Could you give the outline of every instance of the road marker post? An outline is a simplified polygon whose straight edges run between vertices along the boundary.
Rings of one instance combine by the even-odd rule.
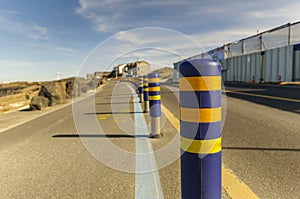
[[[221,95],[221,65],[210,59],[193,59],[180,64],[179,73],[180,71],[179,86],[180,108],[180,113],[181,157],[181,179],[182,199],[199,198],[208,198],[221,199],[222,170],[221,139],[222,124],[221,109],[222,104]]]
[[[252,78],[252,84],[255,84],[255,75],[253,75]]]
[[[138,90],[139,88],[139,93],[140,101],[138,102],[143,103],[144,102],[143,87],[143,76],[140,76],[138,79],[139,83],[139,87]]]
[[[150,113],[151,123],[151,132],[150,137],[153,138],[157,138],[162,137],[160,125],[161,109],[161,103],[160,84],[160,78],[159,74],[155,73],[148,75],[149,98]]]
[[[143,91],[144,107],[144,112],[147,113],[149,112],[149,95],[148,90],[149,92],[148,87],[148,80],[147,76],[143,76]]]
[[[281,78],[282,80],[281,75],[278,75],[278,83],[276,84],[281,85]]]

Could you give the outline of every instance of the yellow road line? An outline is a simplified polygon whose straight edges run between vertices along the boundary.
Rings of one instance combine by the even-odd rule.
[[[222,186],[230,196],[231,198],[236,199],[242,198],[253,199],[258,199],[258,198],[246,184],[241,181],[228,169],[222,164]],[[179,131],[180,129],[180,124],[179,119],[170,112],[165,106],[161,105],[162,110],[172,125]]]
[[[222,186],[230,196],[230,197],[234,199],[237,198],[258,199],[258,198],[247,185],[240,180],[228,169],[222,164],[222,177],[223,181],[222,182]]]
[[[271,96],[264,95],[258,94],[249,93],[234,91],[225,90],[226,94],[227,92],[230,93],[234,93],[244,95],[259,97],[271,99],[273,99],[287,101],[300,103],[300,100],[294,99],[286,98]]]

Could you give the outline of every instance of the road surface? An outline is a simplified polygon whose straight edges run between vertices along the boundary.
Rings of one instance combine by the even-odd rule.
[[[132,94],[126,82],[119,83],[112,81],[97,94],[75,103],[73,107],[69,105],[13,128],[0,133],[0,198],[134,198],[145,189],[134,173],[137,169],[136,160],[137,150],[142,150],[137,144],[137,140],[150,144],[154,152],[154,157],[158,172],[150,172],[151,176],[142,176],[151,186],[152,181],[157,185],[152,198],[157,198],[160,188],[164,198],[180,198],[180,166],[178,146],[179,142],[177,130],[163,114],[162,118],[164,138],[150,140],[142,135],[138,135],[134,121],[141,117],[145,118],[145,123],[149,126],[149,115],[141,112],[138,108],[137,96]],[[298,88],[270,86],[259,86],[231,84],[226,87],[226,116],[223,131],[223,164],[230,170],[260,198],[300,198],[300,174],[299,170],[300,160],[299,148],[300,138],[300,125],[299,120],[300,100]],[[166,84],[162,86],[162,103],[178,120],[179,116],[178,98],[178,85],[174,84],[170,85]],[[227,194],[223,192],[224,198],[230,198]],[[163,151],[167,145],[169,149]]]

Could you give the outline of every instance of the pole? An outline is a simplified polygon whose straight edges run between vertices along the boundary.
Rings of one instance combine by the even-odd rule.
[[[156,73],[148,75],[149,98],[150,111],[151,125],[151,133],[150,137],[153,138],[158,138],[162,136],[160,127],[161,108],[161,104],[160,85],[160,78],[159,74]]]
[[[144,105],[144,111],[145,113],[149,112],[149,98],[148,100],[149,95],[148,90],[149,92],[148,87],[148,80],[147,76],[144,76],[143,79],[143,89]]]
[[[180,124],[181,146],[181,175],[182,197],[184,199],[199,198],[212,199],[221,199],[221,167],[222,163],[221,146],[221,131],[222,127],[221,108],[221,65],[214,61],[209,59],[195,59],[183,62],[180,66],[179,93],[180,99]]]
[[[263,45],[262,35],[259,37],[260,41],[260,80],[259,78],[260,84],[263,80],[263,59],[264,53],[262,49]]]

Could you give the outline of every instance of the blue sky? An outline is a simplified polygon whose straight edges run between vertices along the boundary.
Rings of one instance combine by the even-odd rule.
[[[160,0],[148,1],[111,0],[0,0],[0,82],[28,80],[27,81],[51,80],[56,78],[56,73],[60,71],[62,78],[76,75],[81,66],[81,74],[94,71],[108,70],[115,64],[124,62],[144,59],[158,66],[172,66],[173,61],[178,61],[178,55],[170,56],[171,51],[184,56],[191,56],[203,50],[208,50],[217,46],[255,34],[257,30],[263,31],[290,22],[300,21],[300,2],[296,0],[285,1],[281,0],[250,1],[226,0],[211,1],[207,0],[189,1],[182,0],[164,1]],[[191,39],[203,46],[197,49]],[[143,29],[143,27],[159,27],[158,29],[150,28]],[[185,35],[190,37],[187,42]],[[123,55],[122,59],[117,56]]]

